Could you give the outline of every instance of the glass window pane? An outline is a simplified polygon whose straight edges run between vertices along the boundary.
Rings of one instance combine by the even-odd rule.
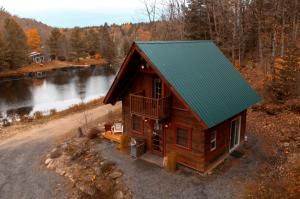
[[[189,133],[187,129],[179,128],[177,128],[176,131],[176,144],[186,147],[188,147]]]
[[[133,115],[132,118],[132,126],[133,130],[140,132],[142,132],[142,118],[139,116]]]

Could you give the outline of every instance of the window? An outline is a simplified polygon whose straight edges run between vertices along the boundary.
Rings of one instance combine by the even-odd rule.
[[[132,130],[138,133],[142,133],[142,118],[141,116],[133,115],[132,116]]]
[[[241,118],[240,116],[236,118],[231,121],[230,138],[230,151],[234,150],[239,144],[240,135],[241,123]]]
[[[214,131],[212,133],[211,131],[210,138],[210,151],[214,151],[216,148],[216,143],[217,145],[216,141],[217,133],[218,132]]]
[[[162,82],[160,78],[156,77],[154,77],[153,82],[153,97],[157,99],[161,98],[162,96]]]
[[[179,146],[184,148],[191,149],[191,132],[192,132],[191,128],[188,128],[180,126],[176,126],[175,129],[175,135],[174,133],[175,140],[175,144]]]

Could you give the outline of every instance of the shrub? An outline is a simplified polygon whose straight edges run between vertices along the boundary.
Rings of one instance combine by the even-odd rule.
[[[56,109],[51,109],[50,111],[50,115],[53,115],[57,113]]]
[[[274,69],[274,73],[272,79],[270,83],[269,88],[276,98],[277,100],[282,101],[286,100],[286,99],[295,95],[296,95],[298,82],[297,81],[297,76],[299,75],[300,69],[299,59],[297,54],[298,50],[296,49],[290,49],[287,53],[287,55],[282,59],[278,59],[275,63]]]
[[[88,131],[87,137],[90,139],[95,139],[100,132],[96,127],[92,128]]]
[[[33,116],[34,116],[34,119],[41,119],[43,116],[42,112],[38,111],[36,112],[35,112]]]

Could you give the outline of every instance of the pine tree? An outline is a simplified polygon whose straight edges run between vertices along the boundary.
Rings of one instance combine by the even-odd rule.
[[[185,32],[185,36],[187,39],[196,40],[205,39],[209,39],[208,29],[207,18],[207,13],[205,9],[206,9],[205,2],[204,0],[188,0],[188,6],[185,11],[185,28],[184,26]]]
[[[300,64],[299,49],[294,48],[288,50],[285,57],[276,63],[274,74],[270,87],[276,98],[281,101],[286,99],[296,94],[296,89],[299,83],[297,78],[299,77],[300,73]]]
[[[58,28],[54,28],[51,32],[51,34],[47,42],[47,44],[50,50],[51,57],[55,59],[59,54],[59,43],[60,39],[62,36],[62,34]]]
[[[72,49],[76,54],[76,58],[78,58],[84,55],[85,54],[86,44],[87,43],[85,34],[83,32],[79,27],[75,27],[71,32],[70,40],[70,44]]]
[[[4,37],[6,42],[6,47],[5,56],[6,62],[9,68],[10,69],[14,69],[18,68],[27,63],[28,63],[28,51],[27,40],[26,35],[20,26],[11,18],[6,18],[5,21],[4,25],[5,31]]]

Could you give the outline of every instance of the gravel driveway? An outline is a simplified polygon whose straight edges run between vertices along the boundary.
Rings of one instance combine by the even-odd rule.
[[[253,176],[256,167],[263,158],[259,151],[259,143],[253,135],[250,134],[248,143],[244,147],[246,151],[250,152],[242,158],[238,158],[229,157],[211,176],[202,176],[194,171],[184,169],[184,171],[179,171],[174,174],[169,173],[157,166],[142,160],[133,160],[127,154],[123,154],[116,150],[113,144],[105,142],[99,144],[98,149],[102,154],[104,158],[112,160],[116,162],[118,167],[124,172],[124,180],[133,193],[135,199],[145,199],[162,198],[167,199],[171,198],[206,199],[222,198],[223,199],[240,198],[239,196],[244,188],[245,183]],[[251,151],[255,151],[255,153],[251,153]]]
[[[82,125],[83,115],[78,113],[59,119],[53,120],[45,124],[33,126],[32,128],[5,140],[0,140],[0,199],[40,199],[61,198],[65,198],[66,188],[67,183],[63,177],[62,177],[53,172],[47,170],[43,165],[44,156],[51,147],[56,144],[57,139],[59,139],[63,136]],[[107,114],[108,110],[115,110],[120,108],[120,106],[113,106],[105,105],[89,111],[87,113],[91,122],[104,116]]]

